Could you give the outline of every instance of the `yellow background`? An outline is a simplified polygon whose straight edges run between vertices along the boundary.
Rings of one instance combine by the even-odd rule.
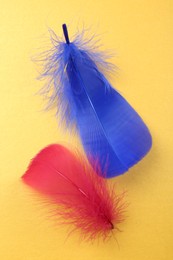
[[[66,259],[125,260],[173,260],[173,144],[173,113],[173,75],[172,71],[173,59],[172,1],[166,0],[91,0],[87,1],[81,0],[45,0],[39,1],[29,0],[0,0],[0,102],[1,108],[0,131],[0,182],[0,198],[1,202],[0,211],[0,260],[62,260]],[[117,243],[115,239],[111,239],[107,244],[99,243],[80,243],[77,233],[66,240],[67,233],[66,228],[54,225],[52,221],[47,219],[46,210],[24,185],[20,181],[20,177],[24,172],[31,158],[43,147],[54,142],[74,143],[78,141],[76,137],[73,142],[69,135],[65,135],[57,124],[53,111],[45,113],[41,111],[44,105],[42,97],[34,95],[43,84],[35,79],[38,75],[37,68],[31,61],[31,56],[41,51],[39,47],[47,45],[49,36],[47,32],[48,27],[53,28],[58,35],[62,34],[60,25],[65,22],[69,25],[70,35],[74,34],[77,27],[82,28],[83,24],[92,31],[99,34],[105,49],[115,50],[116,55],[112,60],[120,69],[112,81],[114,85],[133,106],[143,118],[149,127],[153,137],[153,147],[150,153],[137,165],[124,175],[110,181],[116,182],[119,190],[128,190],[127,200],[130,204],[127,213],[128,217],[120,227],[123,232],[116,234]]]

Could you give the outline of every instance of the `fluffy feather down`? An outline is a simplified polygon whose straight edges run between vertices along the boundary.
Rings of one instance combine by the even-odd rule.
[[[74,224],[75,229],[80,229],[82,236],[86,239],[93,239],[100,236],[104,239],[108,238],[113,230],[113,229],[117,229],[117,225],[124,219],[124,209],[123,194],[119,195],[116,195],[114,187],[109,187],[105,179],[98,176],[93,169],[82,156],[73,154],[63,146],[54,144],[47,147],[40,151],[31,162],[26,172],[22,177],[24,182],[33,188],[37,190],[49,198],[50,202],[54,203],[60,206],[56,210],[55,215],[63,217],[66,223]]]

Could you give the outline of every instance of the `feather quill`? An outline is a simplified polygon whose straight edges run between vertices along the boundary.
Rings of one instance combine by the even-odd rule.
[[[123,195],[115,195],[115,188],[108,185],[105,179],[97,175],[94,170],[84,158],[78,154],[75,154],[71,152],[66,148],[60,145],[53,144],[40,151],[31,162],[26,172],[22,177],[24,182],[30,186],[43,194],[51,200],[49,201],[60,206],[56,210],[54,215],[64,217],[65,223],[69,223],[74,225],[75,229],[80,229],[83,238],[91,240],[97,237],[102,237],[104,240],[110,237],[113,229],[118,229],[118,225],[124,218],[124,208]]]
[[[121,95],[113,88],[104,75],[104,72],[111,68],[110,64],[104,61],[101,54],[96,52],[94,47],[87,50],[88,41],[82,42],[81,35],[77,35],[74,41],[70,42],[66,26],[64,23],[63,29],[66,42],[59,40],[57,36],[52,32],[52,38],[53,48],[44,54],[44,71],[41,76],[41,80],[45,78],[48,80],[44,93],[50,93],[49,98],[49,105],[56,104],[62,119],[66,124],[67,128],[71,128],[75,125],[82,142],[83,146],[91,164],[97,159],[101,168],[101,173],[106,173],[106,177],[111,177],[116,176],[125,172],[145,156],[151,148],[152,142],[151,136],[147,127],[141,118],[137,113]]]

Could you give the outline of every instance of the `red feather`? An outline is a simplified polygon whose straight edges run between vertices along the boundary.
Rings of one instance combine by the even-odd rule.
[[[123,215],[124,209],[123,194],[119,195],[115,195],[114,191],[114,187],[108,187],[106,179],[98,176],[93,169],[83,157],[72,153],[67,149],[60,145],[53,144],[41,150],[31,162],[26,172],[22,177],[25,183],[26,183],[40,192],[49,197],[50,201],[61,206],[56,209],[55,215],[60,215],[65,219],[65,223],[72,223],[76,229],[81,229],[81,232],[84,238],[93,239],[100,236],[104,239],[108,238],[114,229],[118,229],[117,225],[124,219]]]

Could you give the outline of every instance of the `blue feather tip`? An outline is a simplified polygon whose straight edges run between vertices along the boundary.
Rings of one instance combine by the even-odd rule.
[[[102,174],[108,178],[120,175],[125,172],[131,167],[142,159],[148,152],[152,145],[152,139],[149,130],[141,118],[131,106],[111,85],[105,77],[105,72],[109,71],[112,67],[108,62],[104,60],[104,56],[96,50],[96,46],[92,46],[88,47],[90,40],[82,41],[83,34],[78,34],[74,40],[70,43],[67,27],[64,23],[62,26],[66,43],[61,40],[52,32],[53,48],[46,53],[45,58],[44,70],[40,78],[47,78],[47,84],[44,93],[52,93],[49,97],[49,106],[57,104],[57,114],[61,115],[62,122],[65,122],[67,129],[71,129],[75,126],[82,143],[87,156],[91,164],[95,166],[96,160],[100,166]]]

